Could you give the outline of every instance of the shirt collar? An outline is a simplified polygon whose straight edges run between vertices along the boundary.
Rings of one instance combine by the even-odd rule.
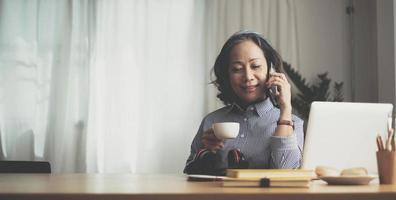
[[[259,102],[254,105],[259,116],[262,117],[263,117],[265,113],[274,108],[274,107],[272,103],[269,98],[268,98],[263,101]]]
[[[266,99],[248,107],[252,108],[256,108],[254,109],[260,117],[263,117],[265,113],[272,109],[274,107],[269,98]],[[245,110],[237,104],[235,103],[233,103],[228,111],[229,112],[233,111],[234,110],[241,112],[244,112]]]
[[[227,111],[228,113],[232,111],[236,111],[243,112],[244,111],[238,104],[234,103],[233,104],[232,103]]]

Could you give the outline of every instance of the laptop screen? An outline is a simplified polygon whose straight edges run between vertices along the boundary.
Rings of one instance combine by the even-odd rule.
[[[313,169],[318,165],[336,168],[340,170],[353,167],[365,167],[369,173],[377,173],[376,153],[377,149],[376,144],[376,136],[379,134],[386,139],[388,127],[388,118],[392,116],[393,104],[367,103],[326,102],[314,102],[311,106],[308,123],[304,147],[303,162],[302,168]]]

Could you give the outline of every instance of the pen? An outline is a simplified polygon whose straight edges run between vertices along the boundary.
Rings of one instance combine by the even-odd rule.
[[[378,149],[381,151],[385,150],[384,149],[384,144],[381,136],[379,134],[377,137]]]
[[[392,146],[392,140],[394,132],[394,129],[392,128],[390,128],[388,132],[388,136],[386,141],[386,145],[385,149],[389,151],[392,151],[393,147]]]
[[[395,139],[394,129],[392,129],[391,132],[390,139],[389,137],[391,147],[391,151],[395,151],[396,148]]]
[[[392,113],[389,113],[388,115],[388,119],[387,126],[389,132],[392,128],[392,119],[393,121],[392,117]]]
[[[376,138],[376,142],[378,150],[379,151],[381,151],[381,147],[378,135]]]
[[[381,147],[381,150],[385,150],[385,148],[383,140],[381,135],[380,134],[379,139]]]

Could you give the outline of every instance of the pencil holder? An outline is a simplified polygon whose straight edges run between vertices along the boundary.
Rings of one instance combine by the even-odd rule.
[[[377,151],[376,155],[377,157],[378,174],[379,176],[380,184],[396,184],[396,155],[395,151]]]

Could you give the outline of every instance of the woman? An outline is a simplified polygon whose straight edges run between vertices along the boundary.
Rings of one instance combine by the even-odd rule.
[[[188,159],[184,172],[190,174],[224,174],[224,169],[229,168],[297,168],[301,165],[303,142],[303,121],[292,114],[290,85],[282,71],[282,60],[280,56],[260,34],[254,32],[243,31],[234,34],[227,40],[216,60],[214,67],[215,79],[214,83],[219,91],[218,97],[226,106],[207,115],[203,120],[191,146],[191,153]],[[219,140],[213,133],[212,124],[217,122],[237,122],[241,124],[239,134],[236,139]],[[276,87],[272,101],[268,88]]]

